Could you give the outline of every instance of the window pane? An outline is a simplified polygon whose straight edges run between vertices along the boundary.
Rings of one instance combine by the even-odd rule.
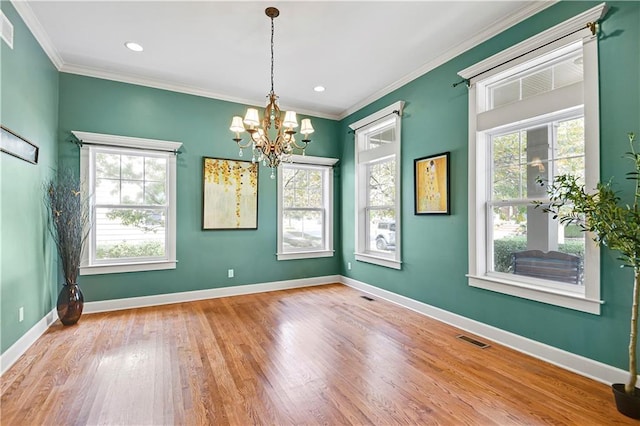
[[[144,204],[157,205],[161,205],[165,204],[166,200],[165,185],[165,181],[151,182],[145,182],[144,199]]]
[[[583,61],[581,50],[579,53],[557,64],[553,67],[554,77],[554,89],[570,85],[578,82],[583,81]]]
[[[552,88],[552,69],[548,68],[522,78],[522,100],[532,96],[550,91]]]
[[[95,196],[96,202],[98,204],[120,204],[120,180],[96,178]]]
[[[489,109],[494,108],[514,102],[520,99],[520,81],[516,80],[509,83],[504,84],[491,88],[491,98],[493,102]]]
[[[371,209],[367,211],[368,215],[367,221],[368,227],[368,242],[367,246],[370,251],[389,253],[395,251],[396,238],[395,213],[395,209]]]
[[[538,178],[548,182],[560,174],[570,174],[580,177],[584,177],[584,119],[580,117],[575,119],[553,122],[500,135],[492,136],[491,141],[492,166],[492,200],[506,200],[543,198],[547,197],[545,186],[538,183]]]
[[[492,208],[493,260],[491,267],[493,271],[527,276],[575,285],[583,285],[583,276],[585,241],[585,234],[575,225],[564,226],[555,221],[550,221],[547,213],[530,205],[509,205]]]
[[[144,161],[145,172],[144,177],[146,181],[166,181],[166,159],[162,158],[146,157]]]
[[[487,86],[488,110],[492,109],[522,100],[566,86],[579,82],[583,80],[582,48],[562,57],[551,60],[518,74],[512,75]]]
[[[369,184],[368,193],[368,206],[393,206],[395,203],[395,159],[392,158],[385,161],[367,165],[367,172]]]
[[[120,155],[116,154],[100,153],[96,153],[96,178],[105,178],[120,179]]]
[[[122,155],[121,158],[121,179],[138,180],[142,180],[144,175],[144,156]]]
[[[395,124],[395,119],[391,119],[379,124],[377,128],[372,130],[365,135],[366,136],[359,141],[359,150],[364,151],[374,149],[387,144],[394,143],[396,139],[395,135],[396,131]]]
[[[102,208],[97,208],[95,225],[96,239],[96,259],[100,260],[130,258],[165,257],[165,223],[166,217],[164,209],[142,209],[120,208],[116,209]]]
[[[142,204],[144,199],[143,182],[133,181],[127,181],[123,180],[121,183],[121,197],[120,204]]]
[[[290,251],[297,251],[320,250],[324,249],[324,216],[322,211],[285,210],[283,213],[283,249],[285,252]]]
[[[284,207],[300,207],[323,208],[323,189],[322,184],[323,178],[322,171],[318,170],[303,169],[285,168],[283,171],[283,199]]]
[[[521,131],[517,131],[508,134],[492,137],[493,168],[493,187],[492,199],[496,200],[519,199],[525,197],[526,191],[526,168],[525,164],[526,160],[526,132]]]

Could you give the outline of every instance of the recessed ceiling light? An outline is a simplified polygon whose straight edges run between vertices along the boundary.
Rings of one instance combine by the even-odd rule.
[[[127,48],[131,50],[136,52],[140,52],[144,50],[142,46],[140,44],[133,42],[126,42],[125,45]]]
[[[317,92],[323,92],[325,91],[325,87],[319,85],[319,86],[314,87],[314,89],[313,90]]]

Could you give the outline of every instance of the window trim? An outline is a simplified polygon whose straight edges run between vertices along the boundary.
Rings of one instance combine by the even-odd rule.
[[[582,41],[584,62],[583,99],[585,123],[585,179],[587,188],[595,188],[599,178],[599,146],[599,108],[598,49],[597,36],[593,36],[587,28],[561,40],[557,39],[585,23],[598,21],[606,12],[606,5],[603,3],[576,16],[458,73],[462,78],[470,79],[469,96],[469,158],[469,266],[468,281],[470,286],[598,315],[601,311],[600,264],[600,251],[588,234],[586,238],[584,296],[548,287],[536,286],[534,281],[509,279],[499,274],[487,273],[486,229],[487,221],[485,203],[488,196],[486,179],[478,179],[478,173],[487,169],[489,163],[488,152],[485,148],[487,133],[478,128],[479,103],[485,95],[480,93],[476,83],[490,80],[492,76],[578,41]]]
[[[115,273],[175,269],[177,264],[176,253],[176,221],[177,199],[177,163],[175,153],[182,147],[182,142],[165,141],[114,135],[101,134],[79,131],[71,131],[79,141],[87,143],[80,150],[80,176],[84,193],[90,193],[93,184],[90,180],[91,144],[124,150],[129,149],[147,150],[157,156],[157,151],[166,151],[168,177],[167,196],[168,204],[166,222],[167,226],[166,245],[166,259],[158,260],[145,260],[129,262],[102,264],[90,264],[88,245],[92,244],[92,235],[86,240],[80,270],[80,275],[89,275]]]
[[[377,265],[400,270],[402,266],[401,247],[401,201],[402,197],[401,190],[401,121],[402,113],[405,101],[398,101],[348,126],[356,133],[354,139],[355,187],[355,251],[354,256],[356,260]],[[366,247],[366,231],[367,227],[365,210],[367,206],[366,201],[362,201],[367,191],[360,188],[362,182],[361,170],[363,166],[386,156],[394,156],[396,161],[394,178],[396,194],[395,199],[395,221],[396,225],[395,238],[396,243],[393,256],[378,256],[368,251]],[[396,142],[387,147],[381,147],[378,155],[373,155],[370,151],[360,152],[359,146],[360,138],[366,137],[371,129],[380,125],[379,121],[393,114],[395,115]],[[398,115],[393,113],[398,110]]]
[[[283,203],[283,189],[282,187],[283,179],[282,175],[283,167],[277,168],[278,179],[277,188],[277,249],[276,256],[279,261],[303,259],[327,257],[333,257],[335,251],[333,247],[334,222],[333,218],[334,214],[333,166],[339,161],[335,158],[319,157],[303,155],[291,155],[291,165],[297,165],[311,169],[322,170],[323,176],[323,197],[325,201],[325,208],[327,212],[325,216],[325,236],[326,244],[324,249],[320,250],[297,251],[293,252],[284,252],[283,243],[283,236],[282,219],[284,210]]]

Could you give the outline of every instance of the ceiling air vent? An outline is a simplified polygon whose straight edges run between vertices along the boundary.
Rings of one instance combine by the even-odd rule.
[[[6,16],[1,10],[0,13],[0,34],[1,38],[5,41],[10,48],[13,49],[13,39],[14,29],[12,24]]]

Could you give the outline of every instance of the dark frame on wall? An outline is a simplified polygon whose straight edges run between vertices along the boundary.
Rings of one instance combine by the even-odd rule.
[[[202,185],[203,191],[202,230],[232,230],[236,229],[255,230],[258,225],[258,163],[230,159],[203,157]]]
[[[38,164],[39,147],[29,141],[1,124],[0,129],[0,151],[33,164]]]
[[[438,154],[419,158],[414,160],[414,211],[415,215],[450,214],[450,151]]]

